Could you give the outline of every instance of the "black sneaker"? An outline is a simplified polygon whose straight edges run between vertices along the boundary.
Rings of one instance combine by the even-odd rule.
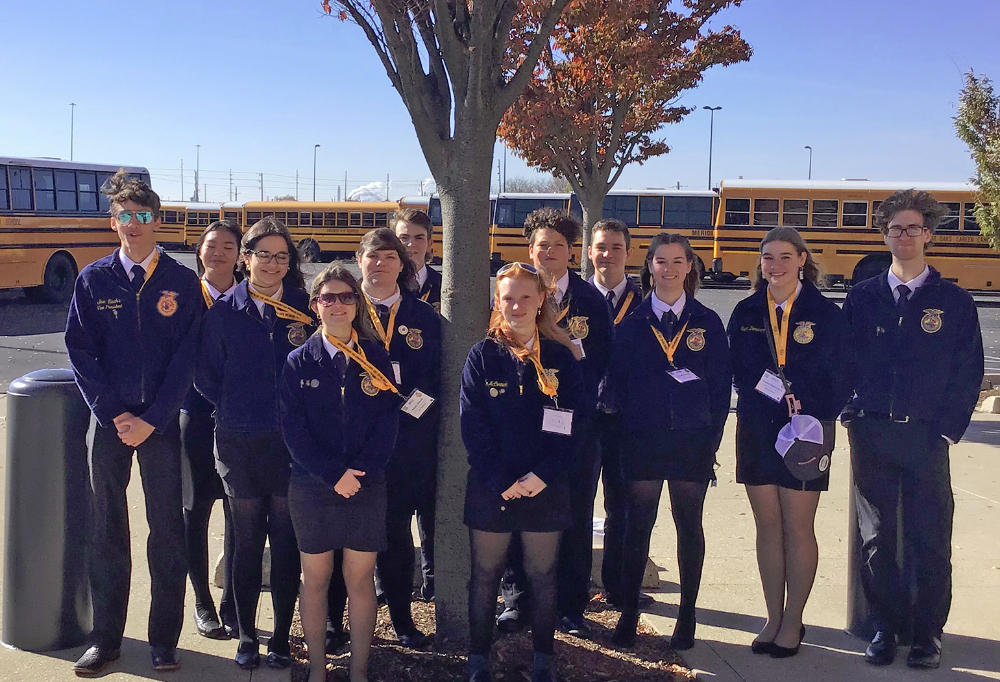
[[[496,624],[499,631],[503,633],[514,633],[520,631],[524,626],[524,620],[519,610],[512,608],[505,608],[501,614],[497,618]]]
[[[911,668],[920,669],[935,669],[940,667],[942,647],[941,640],[935,637],[921,638],[915,640],[908,654],[906,661],[906,665]]]
[[[884,666],[892,664],[896,655],[897,647],[896,638],[894,634],[879,630],[865,651],[865,659],[869,664],[877,666]]]
[[[194,618],[198,634],[204,637],[212,639],[228,639],[229,637],[216,612],[214,607],[206,607],[195,605]]]
[[[563,616],[560,620],[558,624],[559,629],[563,632],[582,639],[589,639],[591,635],[591,629],[585,618],[581,616],[577,617]]]
[[[113,662],[119,659],[120,655],[120,648],[111,649],[92,644],[84,653],[73,666],[74,672],[79,676],[91,676],[99,674]]]
[[[171,671],[176,670],[181,666],[175,648],[171,647],[153,646],[151,649],[151,656],[153,669],[159,671]]]

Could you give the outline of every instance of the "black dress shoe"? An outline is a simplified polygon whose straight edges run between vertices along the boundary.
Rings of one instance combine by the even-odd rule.
[[[258,651],[240,651],[238,650],[235,657],[235,662],[240,668],[248,670],[255,669],[260,666],[260,657]]]
[[[686,650],[691,649],[694,645],[694,638],[696,627],[696,620],[694,610],[684,609],[678,616],[670,643],[671,647],[676,650]]]
[[[279,653],[271,650],[267,655],[266,660],[266,664],[269,668],[276,669],[286,669],[291,667],[292,663],[292,658],[290,654]]]
[[[774,645],[772,641],[760,641],[755,639],[751,645],[751,649],[754,654],[761,655],[770,654]]]
[[[176,670],[181,666],[175,648],[171,647],[153,646],[151,649],[151,656],[153,669],[159,671],[171,671]]]
[[[336,655],[342,652],[343,648],[350,642],[350,633],[342,629],[340,630],[326,630],[325,650],[328,655]]]
[[[630,647],[634,645],[636,637],[636,633],[639,617],[638,612],[633,613],[623,612],[612,635],[612,642],[616,645],[622,647]]]
[[[806,632],[806,628],[803,624],[800,629],[800,636],[799,641],[793,648],[779,646],[773,642],[770,643],[770,647],[767,653],[773,658],[788,658],[796,655],[799,651],[801,643],[804,638]]]
[[[911,668],[920,669],[935,669],[940,667],[940,663],[942,648],[941,640],[935,636],[930,638],[919,638],[913,644],[907,656],[906,665]]]
[[[896,638],[894,634],[884,631],[878,631],[866,650],[865,655],[865,659],[869,664],[879,666],[890,665],[894,660],[896,654],[897,648]]]
[[[210,607],[201,607],[196,605],[195,610],[194,617],[198,634],[204,637],[212,639],[228,639],[229,637],[225,628],[222,624],[214,608]]]
[[[585,618],[582,616],[577,617],[563,616],[558,623],[558,628],[563,632],[582,639],[589,639],[591,635],[591,629]]]
[[[524,626],[524,621],[519,610],[511,608],[505,608],[501,614],[497,618],[497,627],[500,632],[505,633],[513,633],[521,630]]]
[[[411,631],[403,634],[397,634],[397,638],[401,646],[412,649],[418,649],[426,645],[428,639],[426,635],[415,629]]]
[[[84,653],[81,657],[74,665],[74,672],[80,676],[88,676],[97,675],[109,665],[120,657],[120,648],[111,649],[92,644]]]

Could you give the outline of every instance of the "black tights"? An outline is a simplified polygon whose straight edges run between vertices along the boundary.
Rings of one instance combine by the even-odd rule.
[[[240,636],[239,650],[244,651],[257,651],[256,612],[261,589],[262,573],[262,556],[266,537],[270,540],[271,568],[270,579],[274,621],[274,629],[267,650],[286,655],[290,652],[288,638],[298,591],[300,570],[299,555],[286,497],[271,497],[243,499],[230,498],[235,540],[235,550],[233,560],[233,582]]]
[[[195,498],[190,509],[184,509],[184,514],[189,574],[197,606],[214,609],[214,603],[209,587],[209,568],[208,531],[210,516],[215,504],[215,498]],[[232,524],[232,516],[228,497],[223,499],[223,508],[225,520],[224,561],[224,578],[223,591],[218,613],[224,624],[234,624],[236,620],[232,580],[232,563],[235,539]]]
[[[336,549],[334,553],[334,562],[328,592],[328,630],[339,632],[343,630],[344,616],[347,600],[347,590],[343,572],[343,549]]]
[[[708,482],[669,481],[668,486],[677,538],[677,549],[681,595],[678,621],[693,621],[705,554],[705,542],[702,520],[704,503]],[[656,521],[658,506],[663,484],[661,480],[627,481],[630,501],[624,546],[623,561],[624,613],[635,613],[638,609],[638,600],[652,533]]]
[[[470,529],[471,565],[469,608],[471,654],[488,655],[492,638],[496,609],[498,585],[507,563],[507,555],[512,533],[494,533]],[[525,571],[532,595],[531,623],[533,648],[536,653],[552,654],[556,614],[557,579],[556,572],[560,532],[520,532],[523,550]]]

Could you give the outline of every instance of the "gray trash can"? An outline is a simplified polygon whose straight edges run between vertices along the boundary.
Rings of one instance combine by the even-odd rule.
[[[88,536],[89,499],[86,437],[91,414],[77,387],[71,369],[49,369],[32,372],[12,382],[7,393],[7,446],[2,643],[31,652],[70,648],[84,643],[92,628],[92,608],[85,550]]]

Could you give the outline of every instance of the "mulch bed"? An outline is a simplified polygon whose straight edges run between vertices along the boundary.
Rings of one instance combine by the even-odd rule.
[[[652,630],[640,623],[636,645],[629,649],[617,648],[610,639],[620,614],[596,598],[589,605],[586,616],[592,628],[592,640],[582,640],[557,631],[555,648],[559,679],[568,682],[672,682],[693,680],[694,676],[677,653],[669,649],[669,637],[656,636]],[[449,680],[464,681],[466,668],[464,647],[449,642],[439,643],[433,639],[425,650],[415,651],[398,647],[386,607],[381,607],[367,676],[371,682],[439,682]],[[491,661],[494,682],[527,682],[530,678],[532,655],[530,633],[526,630],[516,634],[495,636]],[[305,682],[308,674],[308,663],[300,624],[297,617],[293,625],[291,642],[294,661],[291,678],[293,682]],[[342,654],[327,657],[327,682],[348,682],[349,653],[346,647]],[[423,633],[435,633],[434,605],[414,600],[412,609],[415,624]]]

